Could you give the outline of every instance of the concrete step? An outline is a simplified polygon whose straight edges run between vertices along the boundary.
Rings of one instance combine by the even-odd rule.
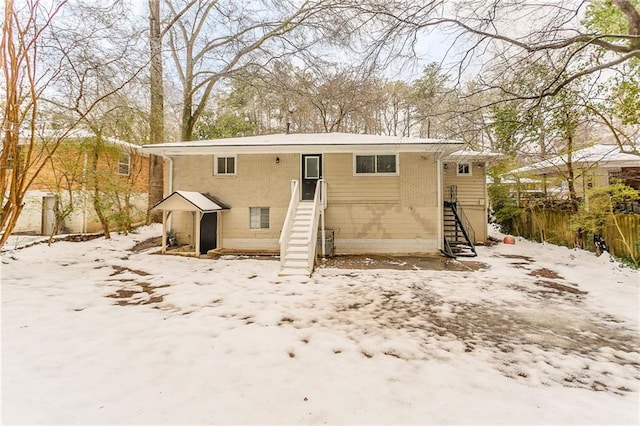
[[[292,252],[301,252],[308,253],[308,246],[307,244],[301,245],[294,245],[288,244],[286,250],[287,253]]]

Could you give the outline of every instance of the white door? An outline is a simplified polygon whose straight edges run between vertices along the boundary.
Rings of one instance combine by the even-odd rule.
[[[55,223],[55,208],[56,200],[54,196],[44,196],[42,204],[42,235],[51,235],[54,229]]]

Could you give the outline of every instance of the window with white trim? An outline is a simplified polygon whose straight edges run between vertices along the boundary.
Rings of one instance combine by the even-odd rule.
[[[124,176],[129,176],[130,172],[131,159],[131,155],[128,153],[122,153],[119,155],[118,166],[118,174]]]
[[[269,229],[270,209],[269,207],[250,207],[250,229]]]
[[[471,163],[458,163],[457,166],[457,175],[462,176],[471,176],[472,172],[472,167]]]
[[[372,154],[370,155],[355,155],[355,174],[359,175],[360,174],[366,175],[373,174],[397,174],[397,155],[393,154],[376,155]]]
[[[219,156],[214,158],[214,175],[236,175],[236,156]]]

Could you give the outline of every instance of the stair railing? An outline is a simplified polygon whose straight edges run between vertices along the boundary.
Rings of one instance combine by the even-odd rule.
[[[324,216],[324,203],[321,201],[324,197],[324,180],[320,179],[317,183],[313,203],[313,207],[311,219],[311,231],[308,235],[307,246],[308,244],[308,254],[309,254],[307,268],[310,274],[312,272],[314,267],[316,254],[317,239],[320,217],[320,216]],[[323,242],[322,241],[324,247],[324,240]]]
[[[323,259],[326,255],[326,238],[325,215],[325,211],[327,207],[327,182],[323,179],[321,179],[321,185],[322,190],[321,195],[321,206],[322,208],[320,214],[320,218],[321,240],[322,238],[321,245],[321,252]]]
[[[289,237],[293,223],[293,219],[299,203],[298,188],[299,184],[298,180],[291,180],[291,195],[289,204],[279,239],[280,249],[280,257],[281,265],[284,264],[284,259],[287,247]]]
[[[468,218],[461,205],[457,203],[452,203],[451,206],[453,212],[457,219],[460,223],[463,234],[472,247],[476,246],[475,245],[475,232]]]
[[[449,186],[449,202],[453,203],[457,203],[457,185],[453,185]]]

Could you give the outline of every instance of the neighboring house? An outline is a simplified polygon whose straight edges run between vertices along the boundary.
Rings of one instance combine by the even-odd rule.
[[[413,253],[435,253],[442,250],[453,256],[454,239],[462,238],[462,222],[469,236],[468,247],[475,255],[473,244],[486,241],[487,198],[485,176],[486,155],[469,151],[454,153],[465,146],[457,141],[354,134],[327,133],[323,134],[283,134],[201,141],[145,145],[142,151],[166,158],[166,198],[155,207],[163,211],[165,234],[175,235],[179,243],[191,245],[196,253],[205,253],[213,249],[280,252],[284,273],[312,272],[317,239],[326,241],[317,249],[320,254]],[[453,214],[452,208],[459,217],[463,206],[467,217],[445,227]]]
[[[574,174],[574,183],[577,197],[582,198],[588,189],[609,185],[615,178],[636,189],[640,189],[640,156],[628,153],[632,147],[627,147],[623,150],[617,145],[598,144],[574,151],[570,157]],[[568,193],[568,187],[567,183],[569,156],[564,154],[513,170],[507,174],[514,177],[532,176],[542,177],[543,188],[539,188],[546,194],[553,193],[566,197]]]
[[[537,202],[542,199],[543,199],[554,191],[551,189],[547,188],[547,195],[543,191],[543,180],[524,177],[506,177],[502,176],[498,181],[494,180],[491,176],[487,176],[487,182],[488,186],[497,185],[501,187],[506,188],[510,202],[514,205],[521,206],[525,205],[531,202]]]
[[[96,149],[96,135],[83,130],[76,130],[65,137],[26,192],[24,200],[24,207],[13,233],[49,235],[53,232],[66,233],[78,233],[97,232],[102,229],[94,208],[94,197],[97,186],[101,202],[112,225],[117,228],[123,211],[129,212],[134,222],[143,222],[146,216],[148,193],[148,155],[143,153],[140,146],[109,137],[102,138],[102,144]],[[53,134],[40,137],[37,142],[50,140],[56,136]],[[11,167],[19,166],[19,162],[12,161]],[[37,147],[36,151],[44,152],[45,147],[41,150]]]

